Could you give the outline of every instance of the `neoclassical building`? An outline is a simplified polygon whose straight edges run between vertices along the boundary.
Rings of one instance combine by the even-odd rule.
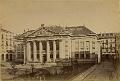
[[[34,64],[43,63],[56,63],[56,61],[64,59],[76,59],[80,62],[81,61],[95,61],[100,62],[100,42],[97,38],[97,35],[93,32],[84,26],[70,27],[52,26],[48,26],[40,25],[42,26],[35,30],[28,31],[18,36],[17,37],[18,40],[23,40],[24,42],[24,62],[25,64],[29,64],[34,63]]]

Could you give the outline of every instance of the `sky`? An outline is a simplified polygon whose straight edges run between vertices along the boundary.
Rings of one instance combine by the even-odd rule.
[[[0,23],[4,29],[6,29],[15,33],[23,33],[24,30],[36,29],[40,27],[41,24],[45,24],[45,26],[53,25],[70,26],[83,26],[83,25],[95,32],[97,33],[108,32],[120,32],[120,28],[119,26],[120,22],[119,21],[120,15],[119,4],[119,0],[0,0]]]

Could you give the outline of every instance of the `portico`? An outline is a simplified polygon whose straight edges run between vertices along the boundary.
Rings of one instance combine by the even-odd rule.
[[[26,57],[27,62],[33,62],[42,63],[46,63],[55,62],[57,58],[58,60],[60,56],[59,53],[60,55],[60,49],[59,51],[60,46],[60,42],[62,41],[58,40],[43,40],[37,41],[39,40],[35,40],[33,41],[27,41],[27,45],[26,43],[27,47],[26,45],[27,49],[26,51],[28,52],[26,52],[27,54],[26,53],[27,59]]]

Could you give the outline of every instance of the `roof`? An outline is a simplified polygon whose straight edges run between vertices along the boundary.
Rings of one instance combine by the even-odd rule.
[[[69,35],[69,32],[65,30],[66,29],[60,26],[47,26],[45,27],[41,27],[36,30],[32,33],[27,36],[28,37],[42,36],[48,36],[61,35]]]
[[[8,33],[12,33],[12,34],[14,33],[5,29],[1,28],[1,31]]]
[[[96,35],[99,37],[97,38],[101,39],[114,38],[115,38],[116,34],[115,36],[115,33],[101,33]]]
[[[67,27],[55,26],[42,26],[40,27],[39,28],[35,30],[31,30],[17,36],[17,38],[31,37],[35,37],[48,36],[57,36],[55,35],[60,36],[58,35],[62,36],[60,35],[64,36],[62,35],[75,36],[79,36],[83,35],[81,36],[85,35],[96,34],[84,26],[71,27]]]
[[[20,39],[25,37],[34,31],[36,30],[29,30],[29,31],[22,33],[24,34],[20,34],[14,37],[17,39]]]
[[[78,26],[76,27],[66,27],[66,29],[70,32],[72,36],[79,36],[84,35],[97,34],[95,33],[86,27],[84,26]]]

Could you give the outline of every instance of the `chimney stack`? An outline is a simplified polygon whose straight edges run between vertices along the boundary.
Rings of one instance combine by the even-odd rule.
[[[41,24],[41,27],[44,27],[44,24]]]
[[[24,34],[26,32],[24,28]]]

